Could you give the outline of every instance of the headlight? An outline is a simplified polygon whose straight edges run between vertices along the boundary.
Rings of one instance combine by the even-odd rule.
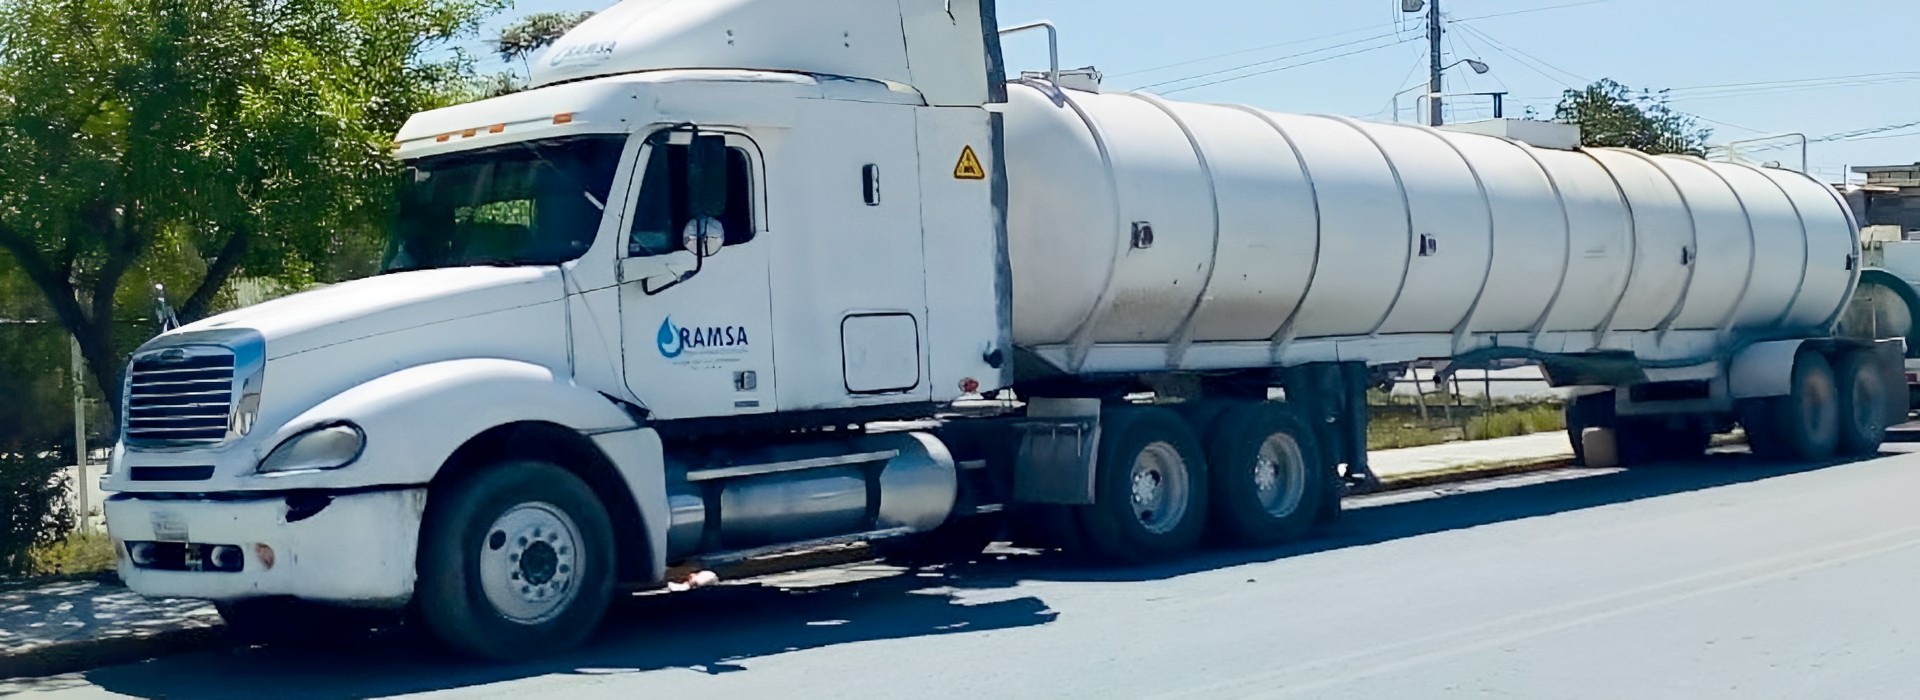
[[[258,471],[264,474],[274,474],[335,469],[347,466],[359,457],[364,447],[364,434],[356,425],[341,423],[309,430],[286,440],[279,445],[261,462]]]

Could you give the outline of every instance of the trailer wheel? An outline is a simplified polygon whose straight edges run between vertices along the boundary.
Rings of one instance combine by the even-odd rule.
[[[1106,559],[1135,562],[1165,558],[1194,548],[1204,531],[1207,501],[1207,466],[1191,429],[1173,412],[1162,408],[1124,406],[1109,411],[1103,416],[1096,474],[1096,504],[1079,508],[1080,520],[1091,549]]]
[[[558,466],[538,461],[514,460],[497,464],[431,492],[422,529],[416,597],[422,618],[439,639],[459,651],[484,658],[507,661],[527,659],[560,651],[584,641],[597,627],[611,599],[615,580],[614,536],[608,512],[586,482]]]
[[[1317,445],[1305,423],[1285,404],[1240,404],[1220,414],[1210,430],[1206,451],[1212,473],[1209,484],[1212,524],[1225,539],[1245,544],[1273,544],[1298,538],[1312,528],[1325,504],[1328,470],[1321,465]]]
[[[1840,436],[1842,415],[1833,369],[1827,359],[1816,353],[1804,352],[1795,360],[1788,395],[1751,400],[1742,407],[1742,416],[1752,452],[1765,459],[1795,461],[1819,461],[1831,458],[1835,453]]]
[[[1837,448],[1839,454],[1850,456],[1870,454],[1878,450],[1884,440],[1888,425],[1886,419],[1887,389],[1881,382],[1874,364],[1874,356],[1869,352],[1852,351],[1842,354],[1834,368],[1841,419]]]

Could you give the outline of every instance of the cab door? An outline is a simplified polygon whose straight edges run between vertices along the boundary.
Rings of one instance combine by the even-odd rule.
[[[773,236],[765,230],[764,165],[759,148],[745,135],[681,129],[656,133],[642,149],[619,276],[623,367],[628,389],[656,418],[669,420],[771,412],[777,407],[767,253]],[[724,197],[716,217],[693,216],[694,138],[716,139],[723,143]],[[690,238],[702,231],[711,234],[720,229],[703,252]]]

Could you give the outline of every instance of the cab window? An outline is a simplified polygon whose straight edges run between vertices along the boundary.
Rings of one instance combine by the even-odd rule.
[[[688,196],[688,145],[656,144],[646,164],[628,247],[629,256],[638,257],[659,255],[683,250],[681,235],[690,219]],[[724,244],[730,246],[749,242],[754,235],[751,161],[746,151],[738,147],[729,147],[726,152],[726,173],[727,191],[726,208],[719,218],[724,231]]]

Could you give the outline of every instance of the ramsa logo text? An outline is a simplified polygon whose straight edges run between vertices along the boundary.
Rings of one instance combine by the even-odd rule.
[[[750,343],[745,326],[729,325],[698,327],[678,327],[669,317],[664,319],[657,333],[657,348],[664,358],[675,359],[691,351],[707,351],[731,348],[743,348]]]

